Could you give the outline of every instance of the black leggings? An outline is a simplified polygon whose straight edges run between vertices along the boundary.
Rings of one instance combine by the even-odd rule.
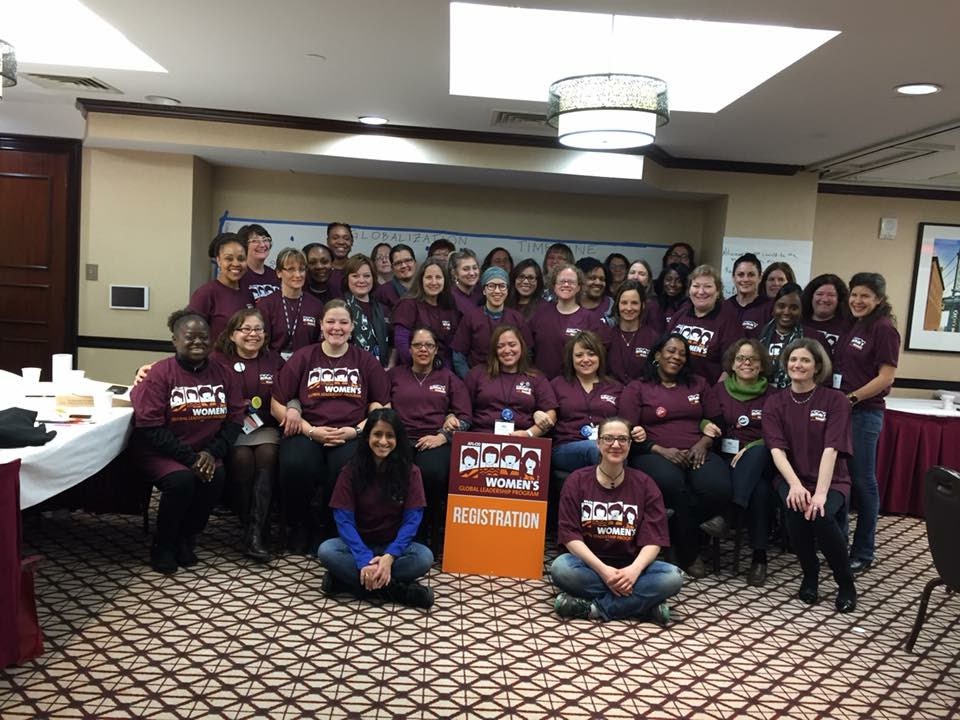
[[[225,481],[225,472],[222,466],[216,468],[211,482],[203,482],[190,470],[180,470],[166,475],[154,481],[154,485],[162,492],[156,522],[157,526],[156,541],[159,546],[172,547],[180,540],[198,534],[205,528],[212,508],[221,495]]]
[[[256,473],[266,471],[272,479],[276,469],[278,454],[278,445],[270,443],[266,443],[254,446],[235,446],[231,448],[228,460],[229,471],[227,475],[227,493],[234,500],[233,504],[237,513],[245,522],[248,518],[254,477]]]
[[[824,516],[818,516],[812,521],[806,520],[802,512],[786,509],[786,525],[792,545],[803,570],[804,579],[815,584],[819,573],[820,564],[817,555],[817,544],[826,559],[840,590],[854,587],[854,579],[850,570],[846,539],[841,528],[843,517],[846,513],[846,498],[838,491],[830,489],[824,507]],[[785,506],[789,487],[787,482],[781,481],[778,487],[778,493]]]
[[[773,491],[772,487],[773,465],[771,455],[768,449],[760,444],[746,450],[731,471],[734,504],[745,510],[745,523],[753,550],[764,550],[768,549],[770,516],[773,505]],[[723,456],[729,462],[731,456]]]
[[[329,500],[339,473],[355,453],[357,442],[352,440],[340,446],[326,447],[302,435],[282,438],[279,448],[278,479],[281,492],[285,519],[288,525],[298,525],[306,522],[310,517],[311,503],[316,510],[325,514],[328,510]]]

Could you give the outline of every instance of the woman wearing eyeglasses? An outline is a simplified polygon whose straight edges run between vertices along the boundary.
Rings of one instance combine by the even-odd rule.
[[[284,248],[277,256],[278,275],[281,285],[280,292],[268,295],[257,302],[257,308],[261,311],[270,349],[280,354],[282,360],[287,360],[295,350],[317,342],[319,337],[319,317],[322,312],[322,303],[303,289],[306,281],[306,259],[302,252],[294,248]]]
[[[543,274],[539,264],[535,260],[528,258],[516,264],[510,274],[509,288],[506,306],[519,311],[528,321],[542,301],[544,286]]]
[[[247,269],[240,281],[241,289],[249,293],[255,302],[280,290],[281,282],[277,273],[266,263],[272,248],[272,238],[264,227],[258,224],[252,224],[241,227],[237,234],[244,245],[247,257]]]
[[[678,563],[692,578],[705,577],[706,570],[699,555],[700,539],[699,522],[707,526],[728,507],[731,493],[728,464],[711,451],[713,440],[721,434],[719,426],[721,409],[712,390],[704,378],[691,373],[687,340],[676,332],[662,337],[653,347],[639,379],[628,384],[621,396],[620,410],[634,426],[633,437],[637,442],[630,457],[630,464],[652,476],[663,493],[666,506],[674,510],[671,537]]]
[[[412,284],[417,268],[414,251],[411,247],[405,244],[397,244],[390,249],[390,259],[392,270],[392,279],[375,290],[373,296],[384,308],[388,316],[392,314],[393,310],[401,298],[406,296]]]
[[[662,547],[670,545],[663,497],[653,480],[645,473],[626,466],[633,429],[626,419],[614,416],[603,420],[598,427],[599,463],[573,471],[564,484],[560,497],[558,540],[567,550],[552,563],[549,574],[560,591],[554,602],[556,614],[566,618],[589,618],[603,621],[630,618],[647,619],[662,625],[669,624],[670,612],[666,600],[678,593],[682,584],[680,568],[656,559]]]
[[[499,325],[511,325],[520,329],[529,343],[530,337],[523,315],[519,312],[505,306],[508,290],[508,276],[506,271],[497,266],[491,266],[484,273],[481,279],[482,292],[485,302],[481,305],[467,311],[461,321],[451,344],[454,368],[458,376],[464,377],[471,367],[485,364],[489,350],[492,331]]]

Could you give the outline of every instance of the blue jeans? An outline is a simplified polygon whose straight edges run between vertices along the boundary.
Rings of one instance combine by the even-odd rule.
[[[875,536],[879,510],[879,495],[876,471],[877,445],[883,422],[883,410],[867,409],[854,410],[852,414],[852,428],[853,454],[848,462],[852,484],[852,496],[856,501],[858,513],[850,555],[851,560],[873,561],[875,551]],[[844,527],[845,535],[849,528]]]
[[[597,441],[585,439],[570,442],[553,447],[551,461],[552,469],[570,472],[580,468],[596,465],[599,461],[600,456]]]
[[[652,609],[668,598],[678,593],[682,584],[682,575],[679,567],[660,561],[653,561],[636,580],[631,596],[623,597],[613,594],[598,574],[578,557],[566,552],[555,559],[550,568],[551,577],[555,585],[571,595],[592,600],[606,620],[612,620],[647,616]]]
[[[322,564],[333,574],[337,581],[359,596],[363,591],[355,558],[349,548],[340,538],[336,537],[325,541],[320,545],[317,554]],[[430,549],[416,542],[411,542],[405,551],[395,559],[391,569],[391,580],[397,582],[410,582],[427,574],[435,559]],[[369,546],[376,557],[386,550],[387,544]]]

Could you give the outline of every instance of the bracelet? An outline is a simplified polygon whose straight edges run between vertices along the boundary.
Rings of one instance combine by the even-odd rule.
[[[313,435],[315,428],[315,426],[311,426],[310,430],[307,433],[307,437],[311,440],[313,440]]]
[[[360,426],[358,425],[353,428],[354,429],[356,434],[356,438],[359,438],[361,434],[362,430]]]
[[[526,431],[528,436],[532,438],[535,437],[532,431],[532,430],[529,429]]]

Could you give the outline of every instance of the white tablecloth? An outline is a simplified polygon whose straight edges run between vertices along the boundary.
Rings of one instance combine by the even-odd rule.
[[[941,417],[960,418],[960,410],[956,409],[948,410],[944,410],[942,400],[932,399],[900,398],[887,397],[885,400],[887,409],[896,411],[930,416]]]

